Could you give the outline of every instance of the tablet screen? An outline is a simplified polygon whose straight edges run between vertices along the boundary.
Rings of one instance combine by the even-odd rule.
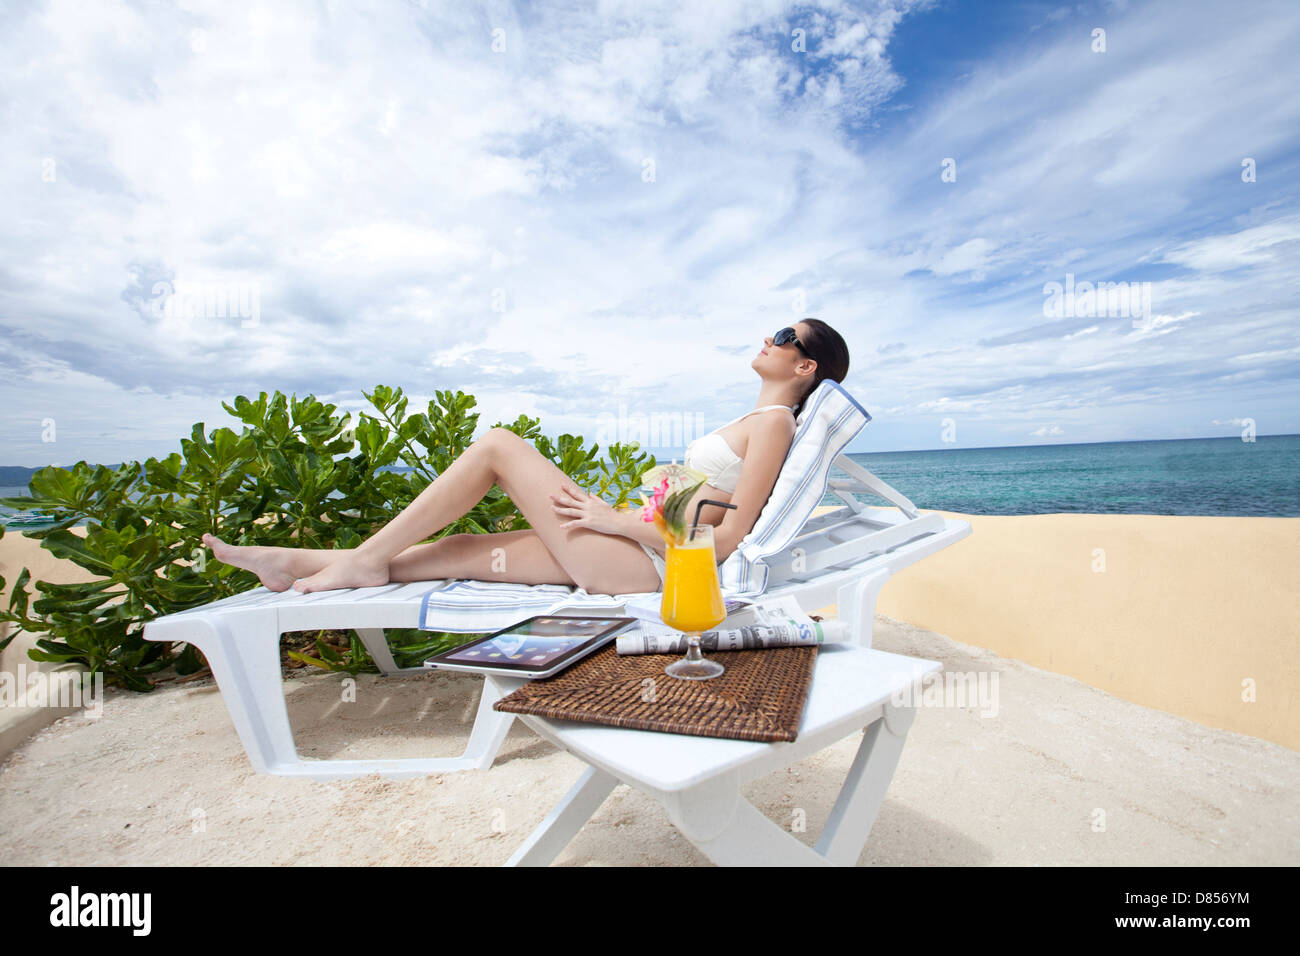
[[[632,619],[617,617],[536,616],[509,629],[436,656],[435,661],[541,670],[604,635],[631,623]]]

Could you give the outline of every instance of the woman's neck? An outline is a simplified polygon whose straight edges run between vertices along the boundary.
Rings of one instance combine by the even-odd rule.
[[[755,408],[771,405],[783,405],[793,408],[798,402],[800,397],[796,388],[789,385],[782,385],[778,383],[765,383],[761,388]]]

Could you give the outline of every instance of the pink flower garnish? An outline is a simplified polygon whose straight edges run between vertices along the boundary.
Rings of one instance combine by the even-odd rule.
[[[653,522],[656,515],[662,513],[663,504],[668,492],[669,480],[665,477],[654,491],[648,503],[642,508],[642,520],[648,523]]]

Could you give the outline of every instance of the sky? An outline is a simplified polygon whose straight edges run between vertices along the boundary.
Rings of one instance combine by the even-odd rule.
[[[638,438],[665,453],[757,405],[759,378],[749,365],[766,336],[811,315],[840,330],[852,354],[845,388],[874,416],[850,452],[1202,437],[1300,433],[1300,3],[973,3],[954,0],[464,3],[414,2],[125,3],[99,1],[0,3],[0,183],[0,465],[127,461],[176,452],[195,422],[241,428],[221,403],[275,389],[361,411],[374,385],[401,386],[418,410],[441,388],[476,396],[480,431],[527,413],[550,435],[568,432],[601,442]],[[1086,289],[1113,283],[1100,303]],[[664,424],[650,435],[638,413]]]

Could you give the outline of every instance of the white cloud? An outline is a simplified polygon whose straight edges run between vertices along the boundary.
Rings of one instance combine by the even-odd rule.
[[[1236,362],[1243,362],[1258,363],[1270,361],[1277,361],[1300,358],[1300,345],[1293,348],[1269,350],[1231,356],[1228,360]]]
[[[1164,334],[1173,331],[1175,324],[1197,315],[1197,312],[1187,311],[1176,316],[1156,313],[1149,316],[1138,316],[1132,319],[1132,327],[1134,331],[1131,337],[1140,337],[1146,333]]]
[[[979,237],[965,241],[960,245],[941,254],[937,260],[929,266],[930,270],[937,275],[945,276],[981,270],[985,265],[991,252],[996,248],[996,244],[985,238]],[[983,278],[982,274],[978,277]]]
[[[1111,49],[1099,60],[1067,13],[974,63],[969,78],[914,95],[891,63],[896,26],[923,3],[547,3],[528,10],[407,3],[366,10],[284,1],[250,11],[211,1],[178,8],[56,2],[0,12],[8,125],[0,165],[10,203],[0,228],[5,407],[78,421],[89,399],[121,420],[150,416],[136,389],[174,398],[158,435],[176,437],[175,420],[224,421],[220,400],[265,389],[350,396],[385,381],[427,398],[435,388],[461,387],[495,409],[527,409],[577,432],[617,400],[705,408],[710,428],[753,404],[750,347],[792,320],[795,289],[850,341],[850,389],[902,425],[937,412],[974,416],[1018,440],[1031,418],[1059,417],[1073,438],[1126,425],[1105,406],[1170,403],[1170,421],[1195,420],[1179,404],[1237,387],[1293,404],[1297,214],[1278,158],[1294,155],[1300,108],[1291,51],[1300,39],[1300,13],[1288,6],[1229,21],[1205,5],[1154,3],[1108,13]],[[1055,324],[1043,319],[1041,286],[1070,270],[1087,281],[1152,281],[1153,315],[1142,323],[1098,317]],[[263,315],[256,329],[221,320],[153,321],[150,287],[160,281],[259,281]],[[0,430],[9,460],[31,461],[48,452],[20,420]],[[112,435],[69,456],[116,461],[125,445]],[[1258,158],[1259,182],[1239,182],[1237,153]],[[957,182],[940,182],[942,157],[957,157]],[[792,29],[807,31],[807,54],[790,50]],[[506,51],[491,52],[491,29],[505,29]],[[43,159],[56,161],[57,180],[41,181]],[[642,181],[644,158],[654,158],[655,181]],[[972,56],[998,44],[972,36]],[[54,377],[59,367],[91,378]]]
[[[335,267],[341,262],[350,263],[362,261],[368,264],[401,263],[406,260],[428,260],[427,267],[435,271],[465,266],[486,254],[480,242],[466,229],[455,237],[436,230],[403,223],[378,222],[352,227],[344,227],[323,238],[318,259]],[[314,258],[309,252],[307,258]]]
[[[1161,260],[1205,272],[1218,272],[1245,266],[1252,266],[1275,262],[1284,256],[1293,265],[1300,260],[1300,218],[1293,218],[1235,232],[1205,237],[1183,244],[1165,253]]]

